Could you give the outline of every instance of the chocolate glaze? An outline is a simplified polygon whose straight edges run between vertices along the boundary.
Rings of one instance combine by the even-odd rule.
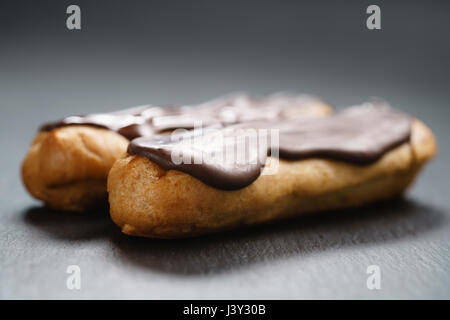
[[[72,125],[86,125],[109,129],[119,133],[130,140],[137,137],[150,136],[179,128],[192,129],[195,122],[200,120],[203,126],[218,124],[227,125],[249,121],[274,118],[283,119],[290,117],[295,117],[311,111],[314,103],[323,103],[317,99],[309,96],[280,93],[264,97],[255,97],[244,94],[234,94],[222,97],[194,106],[173,106],[167,107],[149,106],[142,106],[109,113],[92,114],[81,116],[71,116],[58,121],[45,124],[39,129],[43,131],[49,131],[56,128]]]
[[[249,185],[258,178],[265,163],[267,155],[276,151],[275,146],[270,142],[266,145],[252,145],[236,138],[242,136],[242,129],[277,129],[279,133],[279,156],[284,159],[295,160],[315,157],[332,159],[362,165],[372,164],[388,151],[409,140],[411,121],[409,117],[393,110],[381,103],[376,102],[348,108],[329,117],[303,117],[292,119],[275,119],[254,121],[216,128],[207,128],[206,133],[199,130],[169,135],[158,135],[151,138],[144,137],[133,140],[128,147],[128,154],[144,156],[166,170],[177,170],[187,173],[209,185],[224,190],[235,190]],[[245,159],[239,162],[235,161],[228,162],[214,159],[214,155],[220,154],[226,147],[235,150],[245,150]],[[180,164],[178,158],[173,159],[174,153],[188,159]],[[213,137],[221,135],[227,141],[223,143]],[[209,159],[201,163],[195,163],[194,159]],[[192,143],[196,137],[203,137],[196,142]]]

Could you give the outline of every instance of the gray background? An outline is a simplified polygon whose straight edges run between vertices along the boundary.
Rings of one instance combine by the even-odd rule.
[[[446,1],[218,1],[5,1],[0,5],[0,138],[2,147],[0,193],[0,298],[307,298],[450,298],[450,201],[448,192],[450,154],[447,148],[450,137],[449,115],[450,87],[450,3]],[[40,123],[67,115],[111,110],[148,103],[194,103],[236,90],[260,94],[283,90],[316,94],[338,107],[361,102],[372,96],[383,97],[399,108],[424,120],[434,131],[440,144],[440,155],[429,165],[403,200],[353,211],[327,213],[254,228],[193,239],[170,241],[133,238],[122,235],[109,219],[107,212],[75,214],[47,210],[29,196],[21,184],[19,172],[20,163]],[[365,26],[365,8],[374,2],[382,8],[382,31],[368,31]],[[65,28],[65,8],[74,2],[82,8],[82,30],[73,32]],[[82,271],[82,290],[72,292],[66,288],[66,266],[78,264]],[[381,291],[366,289],[366,266],[378,264],[382,272]]]

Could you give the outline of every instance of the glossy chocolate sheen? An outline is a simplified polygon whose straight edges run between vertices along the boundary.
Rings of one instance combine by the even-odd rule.
[[[72,125],[86,125],[109,129],[119,133],[130,140],[139,137],[147,137],[179,128],[192,129],[196,123],[200,123],[204,126],[219,124],[227,125],[249,121],[274,118],[281,119],[300,116],[313,112],[316,104],[326,105],[318,99],[305,95],[296,95],[279,93],[263,97],[255,97],[244,94],[234,94],[222,97],[194,106],[178,106],[174,107],[142,106],[109,113],[92,114],[83,116],[71,116],[58,121],[45,124],[39,129],[43,131],[49,131],[56,128]]]
[[[328,117],[301,117],[293,119],[279,119],[255,121],[217,128],[207,128],[205,133],[198,130],[191,130],[190,132],[156,136],[152,138],[139,138],[132,141],[127,149],[129,154],[147,157],[165,170],[177,170],[187,173],[213,187],[225,190],[236,190],[249,185],[259,177],[268,155],[278,152],[281,158],[292,160],[311,158],[326,158],[361,165],[367,165],[376,161],[388,151],[410,140],[411,122],[410,117],[396,111],[381,103],[367,103],[360,106],[351,107]],[[266,143],[248,143],[252,132],[265,133],[278,132],[278,144],[274,144],[274,140],[265,139]],[[225,162],[226,156],[219,157],[220,154],[231,155],[230,160]],[[235,153],[226,153],[225,150],[234,150]],[[239,149],[242,157],[237,161]]]

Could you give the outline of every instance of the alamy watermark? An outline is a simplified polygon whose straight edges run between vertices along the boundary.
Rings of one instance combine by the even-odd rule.
[[[381,28],[381,10],[379,6],[377,5],[371,5],[367,7],[366,13],[371,15],[367,18],[366,23],[366,25],[369,30],[380,30]]]
[[[80,6],[72,4],[67,7],[66,12],[69,15],[66,20],[66,27],[70,30],[81,30],[81,10]],[[371,14],[367,17],[366,24],[367,29],[372,30],[381,30],[381,8],[377,5],[369,5],[366,10],[366,14]]]
[[[70,275],[66,278],[66,285],[67,289],[72,290],[80,290],[81,288],[81,268],[77,265],[69,265],[66,269],[66,273]]]
[[[260,164],[264,166],[261,174],[266,175],[277,174],[279,165],[279,129],[267,128],[231,127],[227,128],[215,127],[203,127],[201,120],[194,123],[194,130],[178,129],[173,131],[171,135],[171,160],[175,165],[198,164],[209,164],[218,165],[224,167],[235,167]]]
[[[366,285],[369,290],[375,290],[373,289],[380,290],[381,288],[381,270],[379,266],[377,265],[369,265],[366,270],[366,273],[369,274],[369,275],[366,281]]]
[[[71,14],[67,17],[66,22],[66,27],[70,30],[81,30],[81,10],[79,6],[77,5],[71,5],[67,7],[66,12],[67,14]]]

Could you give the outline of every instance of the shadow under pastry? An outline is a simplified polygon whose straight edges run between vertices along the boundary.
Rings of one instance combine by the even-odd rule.
[[[115,232],[112,240],[116,247],[120,258],[141,268],[148,268],[163,272],[185,275],[193,275],[224,272],[233,269],[265,261],[277,260],[294,256],[305,256],[309,254],[347,247],[364,247],[372,244],[387,243],[401,239],[413,238],[443,225],[447,218],[441,210],[413,200],[400,198],[360,208],[341,211],[332,211],[307,215],[263,225],[243,228],[194,238],[166,240],[131,237]]]

